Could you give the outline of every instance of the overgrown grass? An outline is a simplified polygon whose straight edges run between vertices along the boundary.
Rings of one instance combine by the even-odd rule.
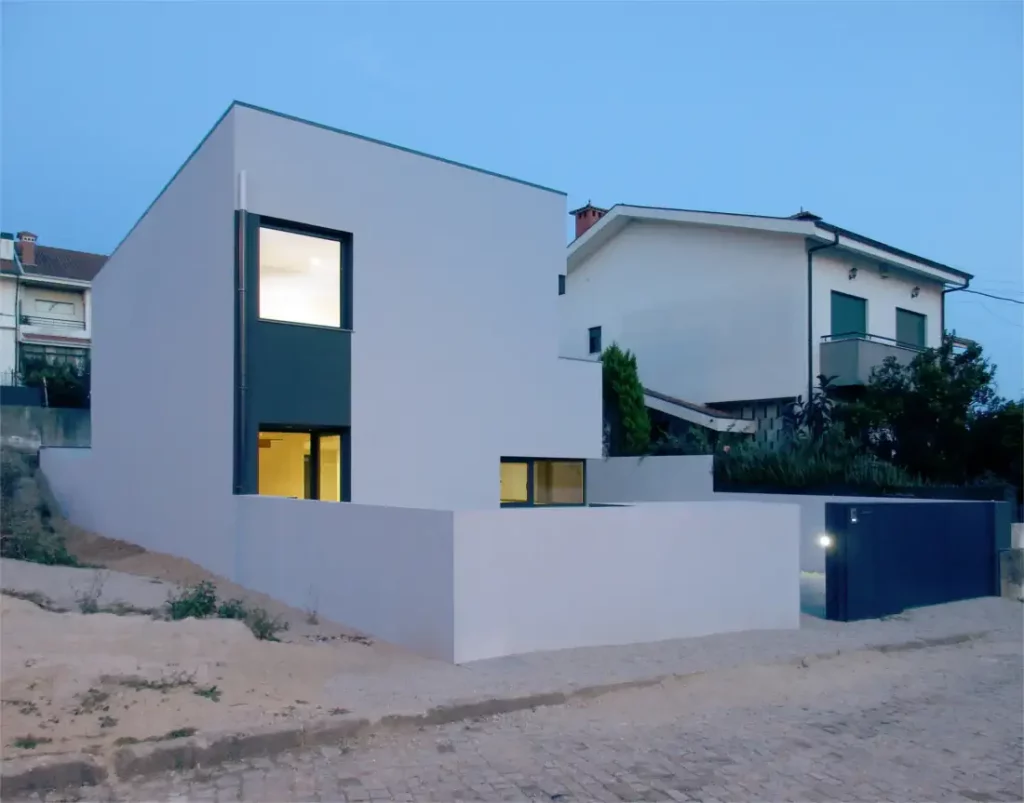
[[[243,621],[258,640],[278,641],[278,634],[288,629],[288,624],[277,617],[272,617],[263,607],[248,607],[241,599],[230,599],[218,604],[216,589],[208,580],[195,585],[187,587],[169,599],[166,608],[168,617],[173,620],[188,618],[208,618],[213,617]]]
[[[4,448],[0,454],[0,556],[15,559],[50,565],[80,566],[78,560],[68,552],[63,534],[55,526],[56,520],[41,493],[38,476],[38,455],[11,448]]]
[[[29,736],[20,737],[16,738],[13,743],[14,747],[21,749],[33,749],[42,744],[47,744],[52,742],[52,738],[27,735]]]

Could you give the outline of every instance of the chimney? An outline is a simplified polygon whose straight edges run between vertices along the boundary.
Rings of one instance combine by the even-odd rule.
[[[17,234],[18,240],[20,261],[23,266],[34,266],[36,263],[35,259],[36,235],[26,231],[22,231]]]
[[[570,212],[575,218],[575,233],[576,239],[580,237],[599,220],[606,214],[608,210],[595,207],[589,201],[585,206]]]

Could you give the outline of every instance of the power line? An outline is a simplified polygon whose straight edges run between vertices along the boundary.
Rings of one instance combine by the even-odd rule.
[[[970,293],[987,297],[992,299],[1004,301],[1020,305],[1024,305],[1024,301],[1017,299],[991,294],[977,290],[965,289],[960,292]]]

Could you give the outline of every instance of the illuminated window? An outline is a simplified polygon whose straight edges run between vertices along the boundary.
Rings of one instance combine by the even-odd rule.
[[[258,441],[257,485],[259,494],[264,495],[337,502],[346,501],[344,477],[345,467],[344,435],[334,432],[274,431],[268,428],[259,432]]]
[[[502,458],[500,500],[503,506],[530,506],[585,505],[585,460],[556,460],[525,458]]]
[[[262,226],[259,230],[259,318],[266,320],[340,328],[342,324],[342,245],[339,240]]]

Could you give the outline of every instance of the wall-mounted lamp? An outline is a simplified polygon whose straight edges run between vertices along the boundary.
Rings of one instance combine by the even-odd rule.
[[[920,286],[916,286],[912,289],[911,294],[911,298],[916,298],[918,297],[920,292]]]
[[[855,279],[858,273],[858,267],[851,267],[848,273],[848,278],[851,280]]]

